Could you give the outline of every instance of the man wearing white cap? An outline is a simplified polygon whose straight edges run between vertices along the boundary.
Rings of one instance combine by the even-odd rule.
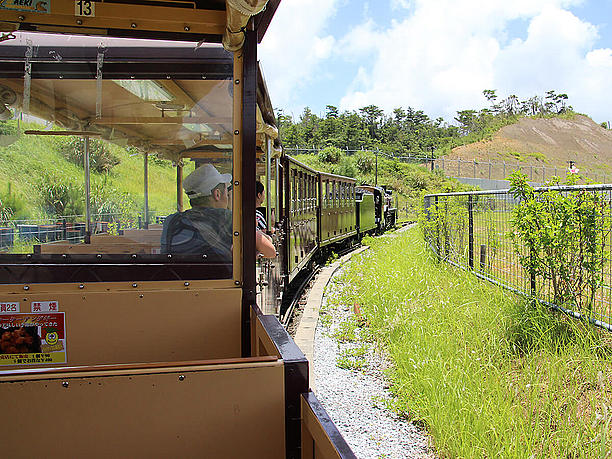
[[[228,208],[228,186],[231,182],[232,178],[231,174],[221,174],[211,163],[200,166],[183,180],[183,187],[190,200],[192,208],[184,212],[173,214],[167,217],[164,223],[161,239],[161,253],[192,253],[205,254],[208,262],[232,263],[232,213]]]

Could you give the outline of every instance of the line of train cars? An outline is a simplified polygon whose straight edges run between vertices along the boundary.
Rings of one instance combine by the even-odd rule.
[[[283,315],[284,311],[283,298],[291,282],[305,271],[309,270],[313,262],[324,257],[330,252],[355,243],[365,235],[379,233],[395,226],[397,218],[397,209],[393,204],[392,191],[380,186],[360,185],[352,178],[314,170],[289,155],[282,155],[277,158],[269,158],[269,166],[262,178],[268,182],[267,207],[269,233],[273,234],[279,255],[277,259],[260,263],[260,283],[263,287],[264,299],[261,303],[266,312]]]

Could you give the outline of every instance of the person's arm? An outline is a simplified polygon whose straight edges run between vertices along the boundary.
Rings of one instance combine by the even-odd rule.
[[[259,253],[265,258],[276,258],[276,250],[274,246],[270,237],[269,237],[259,230],[256,230],[256,248]]]

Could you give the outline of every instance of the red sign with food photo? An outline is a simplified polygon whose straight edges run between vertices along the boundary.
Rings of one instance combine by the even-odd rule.
[[[65,320],[64,313],[27,313],[23,314],[6,314],[0,315],[0,365],[22,365],[56,363],[66,363],[66,353]]]

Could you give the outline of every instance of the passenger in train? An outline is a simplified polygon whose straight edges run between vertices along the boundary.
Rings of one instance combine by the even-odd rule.
[[[266,234],[267,224],[261,208],[260,209],[265,197],[263,184],[258,179],[256,182],[256,193],[255,204],[256,208],[255,212],[256,216],[256,248],[260,256],[267,258],[276,258],[276,250],[270,237]]]
[[[256,193],[255,204],[256,208],[255,212],[256,216],[256,225],[257,229],[264,232],[267,230],[267,226],[262,207],[261,207],[265,199],[264,186],[258,179],[256,182]]]
[[[184,179],[183,186],[192,207],[184,212],[178,212],[167,217],[164,222],[161,239],[161,252],[173,254],[182,253],[196,253],[207,254],[207,261],[213,262],[232,263],[232,237],[231,182],[232,178],[231,174],[220,174],[212,164],[205,164],[197,169]],[[270,238],[264,233],[258,230],[256,234],[256,248],[259,254],[266,258],[276,258],[276,250]]]
[[[183,180],[183,187],[190,200],[192,208],[182,212],[178,212],[167,217],[164,222],[161,239],[161,253],[191,253],[206,254],[208,261],[214,262],[231,263],[232,259],[232,213],[228,206],[229,199],[228,186],[231,182],[232,178],[231,174],[221,174],[211,163],[200,166]]]

